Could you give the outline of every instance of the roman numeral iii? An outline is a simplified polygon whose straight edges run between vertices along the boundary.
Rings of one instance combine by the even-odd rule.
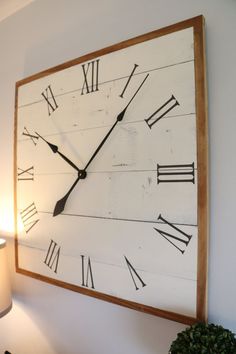
[[[55,97],[53,93],[50,84],[41,94],[47,103],[48,111],[48,115],[50,116],[58,107],[58,105],[56,101]]]
[[[163,165],[157,164],[157,184],[162,183],[190,182],[194,184],[195,182],[195,173],[194,162],[190,164],[169,165]]]
[[[168,113],[172,110],[177,106],[179,105],[179,103],[175,97],[176,96],[172,95],[169,100],[168,100],[152,114],[149,118],[145,119],[145,121],[150,129],[151,129],[154,124],[155,124]]]
[[[98,79],[99,81],[99,63],[100,59],[98,59],[93,61],[92,61],[82,65],[82,68],[84,80],[81,92],[81,95],[91,93],[99,90],[98,83],[99,85]]]
[[[59,247],[57,243],[51,239],[47,253],[46,257],[45,258],[44,262],[51,270],[53,267],[53,270],[56,274],[57,272],[58,266],[60,254],[60,251],[61,247]]]
[[[136,290],[138,290],[140,289],[137,284],[137,282],[142,286],[140,287],[145,287],[146,285],[140,276],[127,258],[128,257],[124,256],[127,266],[131,276],[133,282]]]
[[[86,287],[91,287],[92,289],[96,288],[94,287],[94,283],[92,269],[90,257],[87,258],[87,264],[85,264],[86,262],[85,256],[83,255],[81,255],[82,267],[82,286]],[[90,286],[89,285],[90,282]]]
[[[170,227],[170,231],[168,232],[155,227],[154,228],[160,235],[181,253],[184,254],[185,251],[193,235],[189,235],[177,227],[172,223],[169,222],[163,218],[160,213],[158,220],[160,220]],[[174,232],[175,233],[171,233],[169,232]]]

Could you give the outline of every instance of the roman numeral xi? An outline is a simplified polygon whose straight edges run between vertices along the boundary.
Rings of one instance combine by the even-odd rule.
[[[58,105],[57,103],[54,95],[50,85],[41,93],[41,94],[47,103],[48,113],[49,117],[58,107]]]

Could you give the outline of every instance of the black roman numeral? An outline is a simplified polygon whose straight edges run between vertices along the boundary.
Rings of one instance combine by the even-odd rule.
[[[135,71],[138,66],[137,64],[134,64],[134,67],[128,79],[124,88],[122,92],[119,96],[122,98],[123,98],[123,96],[126,90],[128,85],[129,85],[131,79],[134,74]]]
[[[40,219],[33,218],[34,216],[38,214],[36,207],[34,203],[34,202],[31,204],[22,211],[20,213],[21,217],[26,233],[28,233],[36,224],[39,220]]]
[[[83,74],[84,76],[84,80],[81,92],[81,95],[83,95],[85,90],[85,92],[86,94],[94,92],[99,90],[98,86],[99,68],[99,63],[100,59],[99,59],[92,61],[82,65]]]
[[[146,286],[146,285],[135,269],[127,258],[128,257],[124,256],[129,271],[133,282],[136,290],[139,290],[139,288],[136,282],[138,280],[140,283],[142,287]]]
[[[157,164],[157,184],[161,183],[180,182],[190,182],[195,183],[195,175],[194,162],[190,164],[169,165],[163,165]]]
[[[85,257],[84,255],[81,255],[82,265],[82,286],[86,287],[90,287],[93,289],[95,288],[94,285],[92,269],[90,257],[88,257],[87,264],[87,270],[86,272]],[[90,282],[90,286],[89,286],[89,282]]]
[[[25,170],[22,169],[18,167],[18,174],[17,172],[18,177],[18,181],[27,180],[34,180],[34,167],[32,166],[30,167]]]
[[[189,235],[184,232],[173,224],[164,219],[160,214],[158,218],[158,220],[159,220],[163,221],[166,225],[170,226],[171,230],[174,231],[172,230],[176,231],[178,236],[175,235],[159,229],[155,227],[154,228],[157,232],[173,246],[179,251],[180,251],[183,255],[192,237],[192,235]]]
[[[22,134],[22,135],[27,136],[28,136],[36,147],[37,143],[37,142],[39,138],[39,136],[34,135],[30,133],[29,132],[25,126],[23,131]]]
[[[174,95],[172,95],[169,100],[168,100],[152,114],[149,118],[145,119],[145,121],[149,127],[151,129],[154,124],[155,124],[163,117],[169,112],[174,109],[174,107],[178,106],[179,104]]]
[[[47,254],[45,258],[44,262],[51,270],[53,267],[54,272],[57,273],[58,266],[60,254],[60,251],[61,247],[59,247],[57,243],[51,239],[50,244],[48,249]]]
[[[48,109],[48,115],[50,116],[58,107],[55,97],[53,93],[50,85],[44,90],[45,91],[41,93],[45,100],[46,100]]]

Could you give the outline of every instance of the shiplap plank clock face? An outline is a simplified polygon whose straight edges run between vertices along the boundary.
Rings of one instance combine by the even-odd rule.
[[[186,323],[205,318],[206,278],[206,224],[207,201],[206,178],[206,128],[203,35],[203,18],[200,16],[87,55],[20,81],[16,85],[15,154],[15,208],[17,233],[16,238],[16,261],[17,271],[82,293],[129,307]]]

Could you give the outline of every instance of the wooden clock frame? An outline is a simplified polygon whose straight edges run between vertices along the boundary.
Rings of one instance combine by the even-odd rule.
[[[207,316],[207,260],[208,226],[208,183],[207,142],[207,110],[206,87],[205,56],[204,29],[204,19],[202,15],[152,32],[151,32],[106,48],[89,54],[24,79],[16,83],[15,114],[14,174],[15,227],[16,231],[15,244],[16,271],[22,274],[41,280],[78,292],[130,308],[172,320],[188,324],[191,324],[197,321],[205,321]],[[41,274],[25,268],[20,265],[19,244],[18,232],[19,212],[17,204],[17,195],[18,191],[17,186],[20,174],[25,174],[26,170],[19,171],[19,167],[17,161],[17,149],[19,110],[19,88],[41,78],[48,77],[51,75],[93,59],[97,57],[112,53],[138,44],[147,41],[186,29],[193,27],[195,72],[195,96],[196,118],[196,125],[197,163],[198,167],[197,184],[197,199],[198,203],[197,212],[198,226],[197,269],[196,315],[194,317],[178,313],[117,297],[110,294],[102,293],[98,291],[94,291],[85,286],[78,286],[71,283]],[[127,76],[126,80],[131,77]]]

